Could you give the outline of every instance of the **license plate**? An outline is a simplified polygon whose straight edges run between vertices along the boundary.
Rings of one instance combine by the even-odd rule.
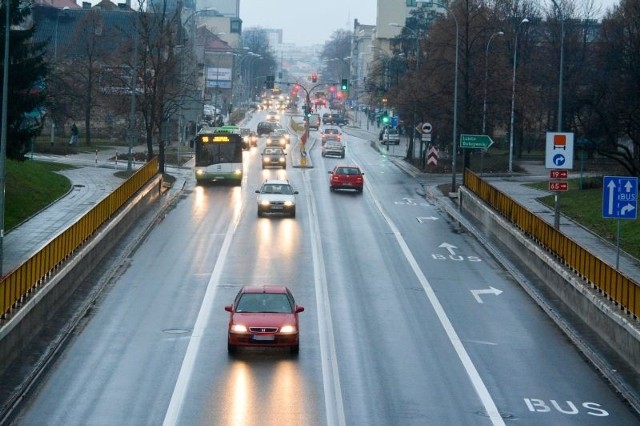
[[[276,210],[282,210],[283,208],[283,206],[277,205],[276,206],[272,206],[271,209]]]
[[[257,341],[274,341],[275,339],[275,335],[253,335],[252,338],[252,340]]]

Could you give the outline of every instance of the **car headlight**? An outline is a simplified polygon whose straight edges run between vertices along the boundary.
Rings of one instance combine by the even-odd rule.
[[[270,158],[266,157],[264,159],[263,157],[263,162],[265,163],[269,163],[271,161]]]
[[[205,173],[203,169],[197,169],[196,171],[196,175],[201,176],[205,174],[203,173]]]
[[[283,157],[279,158],[279,162],[282,162],[280,163],[285,162],[285,158],[281,158]]]
[[[280,333],[294,333],[298,330],[297,329],[294,325],[286,325],[282,327],[281,326]]]
[[[267,200],[261,200],[260,203],[262,206],[269,206],[270,204],[271,203]]]
[[[285,206],[290,207],[294,205],[294,202],[292,201],[285,201],[284,204]]]
[[[230,327],[230,331],[232,332],[239,333],[246,333],[247,331],[247,327],[243,325],[239,324],[234,324]]]

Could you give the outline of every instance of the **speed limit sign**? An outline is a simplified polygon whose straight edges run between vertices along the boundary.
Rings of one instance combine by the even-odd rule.
[[[429,123],[423,123],[422,128],[422,133],[426,134],[430,134],[432,130],[432,125]]]

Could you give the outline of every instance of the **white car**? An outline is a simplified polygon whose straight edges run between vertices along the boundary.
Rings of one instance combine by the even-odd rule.
[[[382,144],[388,145],[392,144],[399,145],[400,138],[398,130],[394,128],[388,128],[383,131],[382,136]]]
[[[262,217],[265,213],[274,213],[288,215],[295,218],[296,210],[296,199],[295,195],[299,193],[289,184],[288,180],[265,180],[260,189],[255,191],[258,194],[257,199],[257,213],[258,217]]]

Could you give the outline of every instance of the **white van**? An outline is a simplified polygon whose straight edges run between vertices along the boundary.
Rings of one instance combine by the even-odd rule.
[[[382,144],[389,145],[393,144],[395,145],[399,145],[399,143],[400,139],[398,130],[395,128],[388,128],[383,131],[382,136]]]
[[[321,122],[321,118],[319,114],[311,114],[309,118],[309,129],[313,129],[318,130],[320,126]]]

